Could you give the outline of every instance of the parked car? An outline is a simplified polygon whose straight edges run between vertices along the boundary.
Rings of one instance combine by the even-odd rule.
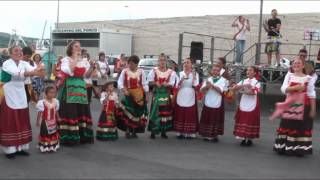
[[[117,73],[114,72],[116,62],[119,56],[120,55],[109,55],[107,60],[108,62],[108,63],[110,70],[110,75],[112,78],[116,78],[117,77]]]
[[[146,75],[147,76],[151,70],[153,68],[158,66],[158,59],[156,58],[142,58],[144,59],[140,59],[138,66],[138,67],[143,69]],[[167,62],[167,67],[171,68],[175,66],[173,65],[177,65],[176,62],[171,59],[168,59]]]

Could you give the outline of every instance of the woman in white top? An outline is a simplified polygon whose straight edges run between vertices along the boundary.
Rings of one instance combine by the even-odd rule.
[[[242,64],[243,62],[243,53],[245,46],[245,42],[246,40],[245,35],[246,31],[250,31],[250,25],[249,20],[244,18],[244,16],[240,16],[236,18],[232,24],[232,27],[236,27],[237,29],[237,31],[233,37],[236,42],[236,62],[235,60],[236,65]]]
[[[24,82],[26,77],[37,76],[44,76],[43,70],[39,68],[32,67],[28,62],[22,61],[22,51],[19,46],[15,46],[10,48],[10,52],[11,58],[3,63],[2,71],[1,80],[4,84],[3,86],[4,94],[4,99],[1,103],[0,109],[0,144],[3,150],[8,158],[15,158],[15,154],[28,155],[30,154],[26,151],[29,149],[29,144],[32,140],[32,136],[26,92],[25,93]]]
[[[32,78],[32,85],[34,93],[35,98],[34,96],[36,102],[38,101],[41,95],[44,91],[44,79],[43,77],[35,76],[33,77]],[[35,66],[44,69],[45,67],[44,62],[43,64],[42,59],[40,55],[41,54],[35,54],[33,57],[33,61]]]
[[[183,71],[179,73],[179,81],[178,90],[175,109],[174,120],[174,128],[177,133],[177,139],[187,138],[188,139],[195,138],[198,130],[198,114],[196,98],[196,93],[195,88],[199,83],[199,77],[198,73],[194,72],[192,69],[192,62],[190,58],[185,58],[183,66]]]
[[[100,52],[99,54],[99,58],[97,62],[98,70],[101,75],[102,76],[98,77],[98,86],[104,86],[108,79],[108,75],[110,74],[110,69],[104,52]]]
[[[224,90],[226,82],[226,79],[220,76],[221,69],[219,65],[215,64],[212,68],[211,72],[212,76],[207,79],[202,85],[201,90],[205,95],[204,104],[201,115],[199,130],[199,134],[206,140],[214,142],[218,142],[218,135],[224,135],[224,112],[223,99],[222,94]]]
[[[238,84],[233,87],[234,90],[238,90],[241,94],[242,92],[240,103],[235,116],[235,124],[233,133],[237,138],[242,140],[240,146],[252,146],[252,139],[259,138],[260,126],[260,109],[258,97],[257,95],[260,91],[261,86],[258,80],[257,81],[258,75],[258,69],[254,66],[249,66],[246,73],[247,75],[247,79],[241,80]]]
[[[282,114],[282,117],[279,128],[277,130],[277,137],[275,141],[274,148],[275,151],[280,154],[292,155],[301,156],[309,154],[312,154],[312,139],[313,119],[316,114],[316,96],[315,87],[314,83],[312,79],[309,75],[304,74],[304,62],[300,59],[296,59],[293,63],[292,67],[293,73],[289,74],[288,77],[284,81],[281,88],[282,93],[286,94],[287,96],[286,100],[292,96],[296,97],[292,103],[285,110]]]

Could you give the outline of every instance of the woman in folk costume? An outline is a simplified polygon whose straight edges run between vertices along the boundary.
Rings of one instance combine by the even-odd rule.
[[[116,116],[117,116],[117,125],[119,129],[125,131],[127,138],[138,138],[137,133],[144,133],[147,120],[148,113],[146,99],[146,94],[148,91],[148,85],[146,79],[146,75],[142,69],[138,68],[138,64],[140,60],[138,56],[132,54],[128,61],[128,68],[123,69],[118,80],[118,88],[123,91],[124,96],[119,105],[119,111]]]
[[[67,57],[62,59],[61,70],[64,74],[65,79],[63,86],[59,90],[58,98],[60,102],[60,106],[59,113],[61,121],[59,127],[61,136],[60,141],[62,145],[72,145],[88,143],[93,143],[94,139],[93,137],[92,122],[91,114],[87,96],[86,84],[84,80],[84,76],[86,78],[90,77],[94,67],[94,62],[90,62],[90,67],[81,57],[81,49],[79,41],[73,41],[68,44],[67,49]]]
[[[10,49],[11,59],[4,62],[2,67],[1,82],[3,82],[4,99],[1,103],[0,110],[0,144],[2,147],[2,149],[5,153],[7,158],[15,158],[15,155],[24,155],[28,156],[30,154],[26,151],[29,149],[29,144],[32,140],[32,136],[26,92],[25,93],[24,82],[26,77],[37,76],[44,76],[44,72],[43,69],[32,67],[28,62],[22,61],[22,51],[19,46],[15,46]]]
[[[98,128],[97,129],[96,136],[97,140],[105,141],[109,141],[109,140],[113,141],[118,139],[117,122],[116,124],[115,114],[117,110],[118,104],[119,106],[118,96],[115,90],[113,81],[108,81],[103,87],[100,99],[100,101],[103,106],[103,108],[99,118]]]
[[[190,58],[185,58],[183,66],[183,71],[179,73],[179,81],[178,90],[175,108],[174,121],[174,128],[177,133],[177,138],[180,139],[185,138],[189,139],[196,138],[196,134],[198,131],[198,112],[196,98],[196,93],[195,88],[199,83],[199,76],[197,72],[192,71],[192,62]]]
[[[304,64],[304,72],[305,74],[310,76],[311,77],[309,83],[314,84],[316,83],[318,76],[313,66],[309,63],[304,63],[306,62],[307,54],[307,50],[305,49],[300,49],[298,56],[300,57],[298,57]],[[285,101],[286,102],[277,103],[276,106],[276,111],[271,115],[269,119],[272,120],[274,120],[282,114],[285,109],[287,109],[290,104],[297,98],[299,98],[299,94],[295,93],[288,95]],[[293,71],[292,67],[291,67],[285,77],[285,79],[287,79],[292,75]]]
[[[285,106],[282,112],[281,116],[282,116],[279,128],[277,130],[277,137],[274,146],[274,150],[280,154],[284,154],[291,155],[301,156],[309,154],[312,154],[312,139],[313,119],[316,114],[316,104],[315,100],[316,96],[315,87],[311,76],[304,74],[304,62],[300,59],[296,59],[293,63],[292,68],[293,72],[285,79],[281,87],[281,91],[286,95],[288,99],[295,97],[293,101],[290,100],[289,106]]]
[[[233,133],[237,139],[241,139],[241,146],[252,146],[252,139],[259,138],[260,126],[260,109],[258,97],[257,95],[260,91],[261,86],[258,80],[259,73],[257,68],[255,66],[251,66],[247,68],[247,79],[242,80],[236,85],[231,89],[237,90],[242,93],[240,103],[235,116],[235,124]]]
[[[226,79],[220,76],[221,67],[217,65],[213,65],[211,72],[212,76],[207,79],[202,85],[201,90],[205,95],[204,104],[201,115],[199,130],[199,134],[206,140],[212,142],[218,142],[218,135],[223,135],[224,131],[224,114],[223,99],[222,94],[226,83]]]
[[[167,68],[167,59],[166,55],[162,54],[159,57],[159,66],[151,70],[148,76],[148,81],[150,85],[154,86],[153,90],[153,94],[151,107],[149,116],[149,120],[148,129],[151,133],[151,139],[155,139],[156,135],[160,133],[162,138],[167,139],[166,132],[173,128],[172,117],[172,110],[171,99],[172,89],[175,83],[175,72],[172,70]]]
[[[56,88],[51,86],[47,86],[45,90],[45,98],[41,100],[39,100],[36,106],[38,112],[37,119],[37,124],[36,122],[37,127],[40,127],[40,131],[39,138],[38,147],[41,152],[56,152],[59,148],[59,139],[58,124],[59,118],[58,114],[59,106],[59,101],[55,98],[56,96]]]

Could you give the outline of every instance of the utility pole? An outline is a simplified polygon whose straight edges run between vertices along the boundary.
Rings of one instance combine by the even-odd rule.
[[[58,0],[57,11],[57,18],[56,25],[56,29],[58,29],[59,25],[59,10],[60,4],[60,0]]]

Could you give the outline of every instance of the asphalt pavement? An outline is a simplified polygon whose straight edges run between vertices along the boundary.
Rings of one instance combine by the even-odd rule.
[[[152,141],[149,137],[150,133],[140,134],[138,139],[125,139],[124,135],[121,131],[119,140],[112,142],[102,142],[96,141],[91,145],[81,145],[74,147],[61,147],[57,153],[49,154],[41,154],[36,147],[39,129],[35,127],[35,121],[36,115],[34,107],[30,106],[33,131],[33,140],[30,151],[31,157],[18,157],[14,160],[6,159],[3,153],[0,153],[0,179],[7,179],[86,179],[201,179],[316,179],[320,178],[320,158],[319,151],[320,147],[319,122],[319,118],[315,119],[314,130],[314,151],[313,155],[304,157],[294,157],[280,156],[273,152],[272,148],[275,136],[275,131],[280,121],[272,122],[267,121],[267,117],[272,110],[273,103],[283,97],[266,96],[261,99],[262,110],[261,127],[261,138],[254,141],[253,147],[241,147],[232,134],[234,123],[234,111],[235,104],[226,106],[225,135],[221,137],[219,143],[208,143],[199,138],[194,140],[180,140],[176,139],[173,132],[169,134],[169,139],[164,139],[158,138]],[[93,100],[91,105],[92,115],[94,119],[94,128],[96,128],[101,106],[97,100]]]

